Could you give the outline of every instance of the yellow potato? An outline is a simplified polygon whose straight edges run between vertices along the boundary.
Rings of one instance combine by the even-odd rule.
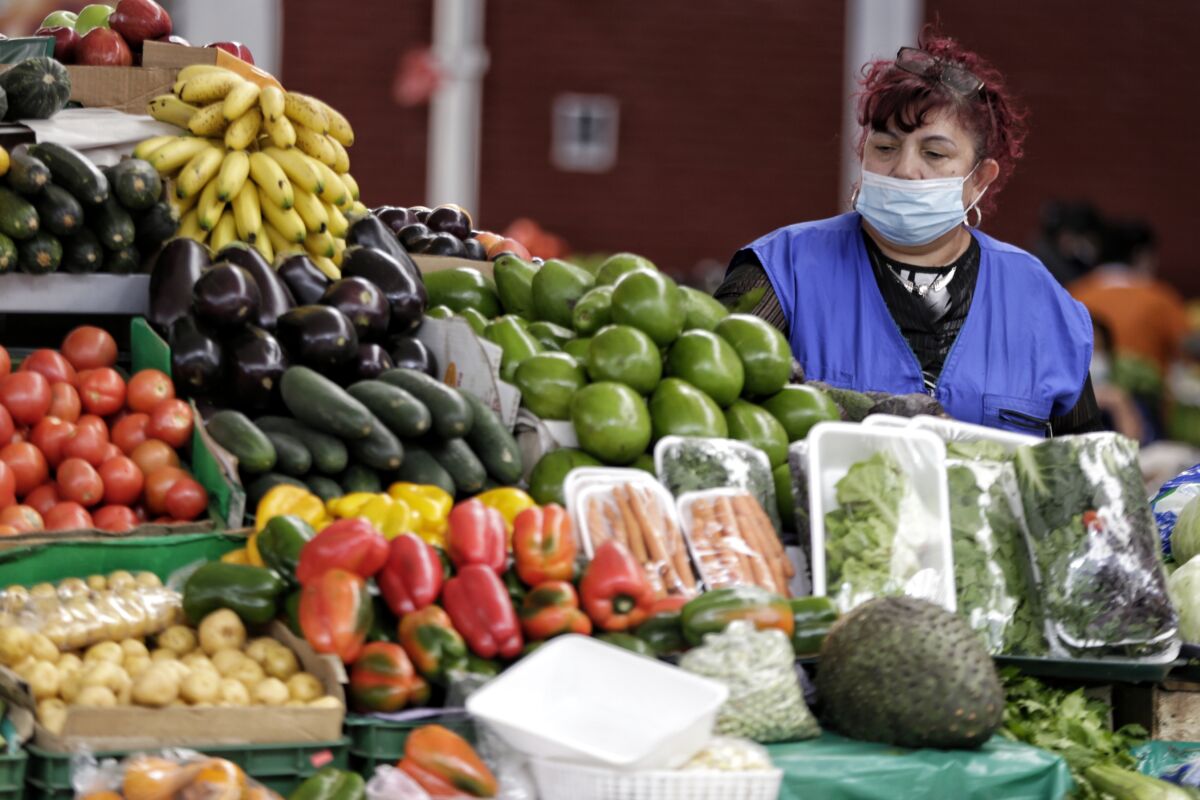
[[[115,642],[101,642],[90,647],[86,652],[83,659],[85,663],[100,661],[104,661],[111,662],[115,664],[122,664],[124,657],[124,652],[121,646]]]
[[[104,661],[96,661],[86,666],[83,674],[83,687],[102,686],[116,692],[130,681],[128,674],[121,666],[112,662]]]
[[[26,679],[36,665],[39,663],[37,659],[30,655],[12,668],[15,673],[23,679]]]
[[[15,627],[0,628],[0,662],[7,666],[14,666],[30,656],[33,644],[33,635],[26,629]]]
[[[10,585],[4,589],[4,602],[13,601],[17,601],[23,603],[29,600],[30,596],[30,592],[26,587],[19,585]]]
[[[226,649],[241,650],[246,643],[246,629],[240,618],[232,611],[228,609],[220,609],[209,614],[201,623],[199,627],[199,639],[201,647],[210,656],[218,651]]]
[[[216,668],[210,658],[201,651],[195,651],[182,657],[180,661],[194,671],[203,669],[207,670],[216,671]]]
[[[66,626],[66,634],[65,645],[59,645],[55,641],[60,650],[80,650],[87,646],[93,639],[93,628],[84,622],[77,621],[73,621]]]
[[[188,666],[177,660],[157,662],[165,666],[173,672],[178,678],[181,681],[189,675],[191,670]]]
[[[56,697],[60,689],[60,674],[54,664],[46,661],[37,661],[33,667],[24,677],[34,695],[35,699],[40,700]]]
[[[271,648],[278,643],[275,640],[268,637],[260,637],[252,640],[248,643],[245,649],[245,655],[260,664],[265,664],[266,657]]]
[[[224,677],[228,677],[239,668],[243,661],[249,660],[240,651],[231,649],[226,650],[221,650],[211,654],[211,661],[216,670]]]
[[[159,647],[150,652],[150,657],[154,662],[165,661],[169,661],[178,660],[178,654],[176,651],[169,649]]]
[[[300,671],[299,663],[295,654],[285,646],[269,649],[264,666],[266,673],[272,677],[286,680]]]
[[[250,696],[246,687],[239,681],[229,678],[223,678],[220,683],[220,694],[219,705],[230,706],[248,706],[250,703]]]
[[[64,729],[68,711],[66,705],[62,700],[55,698],[42,700],[37,706],[37,716],[39,723],[51,733],[55,735],[60,735]]]
[[[310,673],[302,672],[289,677],[286,682],[290,698],[306,703],[314,701],[322,696],[324,689],[320,681]]]
[[[87,596],[90,590],[87,584],[84,580],[77,578],[67,578],[60,582],[57,588],[57,593],[59,597],[65,599],[80,596]]]
[[[179,655],[187,655],[197,649],[197,640],[196,633],[190,628],[180,625],[175,625],[168,628],[156,638],[159,647],[172,650]]]
[[[118,706],[116,694],[111,689],[101,686],[88,686],[83,689],[76,698],[74,702],[75,705],[98,707],[114,707]]]
[[[266,676],[264,670],[259,664],[245,657],[241,664],[232,672],[227,676],[243,683],[251,692]]]
[[[198,669],[192,671],[183,681],[181,687],[181,697],[190,704],[213,703],[220,699],[221,691],[221,678],[215,670],[205,669]]]
[[[289,692],[283,681],[272,677],[261,681],[253,688],[252,697],[255,704],[270,706],[281,706],[289,700]]]
[[[105,591],[108,587],[108,582],[104,575],[91,575],[86,580],[88,587],[94,591]]]
[[[170,664],[161,662],[151,666],[133,685],[133,699],[136,704],[153,707],[164,707],[178,699],[180,691],[180,678]]]
[[[307,704],[311,708],[318,708],[341,709],[344,707],[342,702],[332,696],[327,695]]]
[[[64,653],[58,658],[57,663],[60,672],[77,671],[83,669],[84,665],[80,657],[74,653]]]
[[[56,588],[52,584],[43,582],[36,585],[30,588],[29,593],[31,598],[39,598],[54,599],[58,597]]]
[[[64,674],[61,678],[60,683],[59,693],[63,700],[69,704],[73,704],[83,689],[83,676],[82,672],[72,672]]]
[[[32,633],[30,653],[40,661],[56,662],[59,657],[59,650],[48,637],[41,633]]]
[[[149,650],[143,641],[135,639],[127,639],[119,643],[125,659],[133,657],[149,657]]]
[[[135,578],[137,585],[142,587],[149,588],[161,587],[163,585],[161,580],[155,573],[143,571],[136,574]]]
[[[135,656],[131,657],[127,657],[123,663],[123,667],[131,678],[136,680],[140,676],[155,663],[171,663],[169,662],[155,662],[148,656]]]
[[[123,570],[119,570],[110,574],[107,579],[109,589],[114,590],[119,590],[123,588],[127,588],[136,587],[136,582],[133,576],[130,572]]]

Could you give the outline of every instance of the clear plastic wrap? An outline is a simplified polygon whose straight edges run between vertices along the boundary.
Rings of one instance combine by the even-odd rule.
[[[713,589],[742,585],[755,585],[786,597],[790,595],[788,583],[795,570],[762,507],[752,493],[737,489],[716,489],[683,494],[677,500],[680,518],[705,587]]]
[[[659,440],[654,449],[655,468],[659,479],[675,497],[688,492],[719,488],[736,488],[751,492],[766,512],[776,532],[781,530],[773,476],[770,464],[765,453],[749,444],[729,439],[667,436]]]
[[[794,654],[789,637],[780,630],[756,630],[752,622],[734,621],[723,632],[706,636],[703,644],[685,653],[679,666],[688,671],[720,681],[729,688],[729,697],[720,709],[714,730],[717,734],[745,737],[761,743],[791,741],[816,737],[821,733],[818,724],[805,702],[794,668]]]
[[[1160,542],[1151,510],[1143,494],[1136,443],[1117,434],[1099,433],[1059,438],[1019,449],[1014,459],[1034,558],[1040,572],[1049,643],[1071,655],[1120,655],[1149,658],[1179,646],[1178,617],[1168,595],[1165,573],[1160,562]]]
[[[811,564],[812,558],[811,528],[808,477],[808,442],[802,440],[788,445],[788,464],[790,476],[791,496],[793,505],[797,542],[806,559],[806,563]]]
[[[431,800],[426,791],[403,771],[390,765],[383,765],[376,768],[374,775],[368,781],[366,787],[366,800]]]
[[[185,749],[170,749],[155,753],[140,753],[129,756],[120,761],[109,759],[98,761],[88,752],[77,753],[72,759],[72,782],[75,798],[116,797],[140,800],[147,798],[178,798],[196,799],[239,797],[248,800],[283,800],[282,796],[250,778],[233,762]]]

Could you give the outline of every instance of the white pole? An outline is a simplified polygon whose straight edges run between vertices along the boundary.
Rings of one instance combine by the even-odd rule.
[[[440,76],[439,87],[431,99],[428,136],[426,203],[431,206],[444,203],[458,203],[479,220],[478,205],[482,78],[488,66],[488,53],[482,46],[485,0],[434,0],[432,54]]]
[[[858,83],[863,65],[873,59],[892,59],[901,46],[915,46],[923,15],[923,0],[847,0],[845,27],[845,64],[843,141],[840,183],[838,187],[839,205],[845,207],[851,194],[851,188],[859,178],[860,164],[855,148],[859,133],[856,114]]]

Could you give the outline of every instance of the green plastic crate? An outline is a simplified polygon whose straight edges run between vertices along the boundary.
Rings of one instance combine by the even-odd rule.
[[[25,790],[25,778],[28,760],[28,755],[23,749],[13,753],[0,750],[0,800],[21,800]]]
[[[403,757],[406,740],[413,730],[426,725],[437,724],[452,730],[473,744],[475,743],[475,730],[473,722],[464,710],[405,722],[389,721],[365,715],[348,714],[345,719],[345,727],[351,739],[350,757],[353,770],[369,779],[379,765],[393,766]]]
[[[240,766],[248,776],[286,797],[306,779],[325,766],[347,769],[350,762],[350,737],[344,737],[336,742],[231,746],[227,745],[197,748],[181,747],[200,751],[209,756],[224,758]],[[71,781],[71,754],[50,752],[31,746],[28,774],[26,800],[73,800],[73,791]],[[95,753],[97,759],[121,759],[136,751],[107,751]]]

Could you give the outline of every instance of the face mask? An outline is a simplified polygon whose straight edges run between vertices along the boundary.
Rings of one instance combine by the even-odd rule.
[[[963,207],[962,194],[965,181],[975,171],[975,167],[967,176],[937,179],[919,180],[898,179],[862,170],[855,208],[885,239],[896,244],[910,246],[928,244],[964,222],[970,209]],[[985,193],[981,192],[971,207],[975,206]]]

